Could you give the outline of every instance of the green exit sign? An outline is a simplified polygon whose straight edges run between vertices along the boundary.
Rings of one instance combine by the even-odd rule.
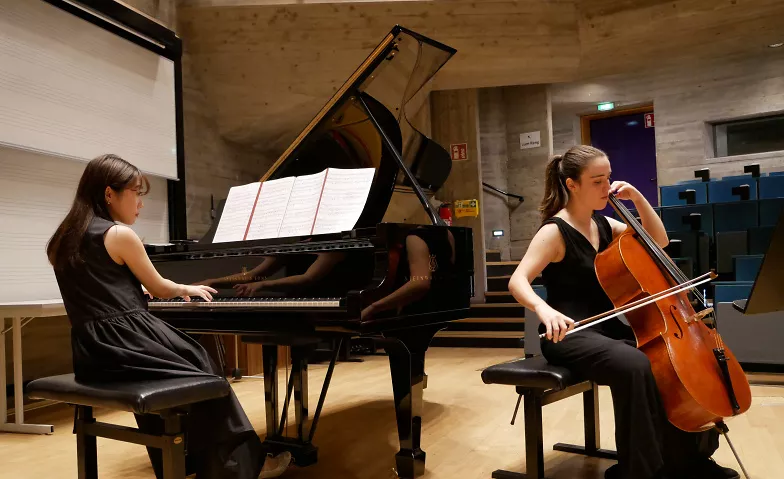
[[[598,111],[609,111],[614,109],[616,105],[612,102],[602,102],[604,103],[599,103],[597,106]]]

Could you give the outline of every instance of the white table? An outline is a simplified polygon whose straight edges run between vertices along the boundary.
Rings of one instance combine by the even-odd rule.
[[[0,432],[7,432],[37,434],[53,434],[53,425],[24,424],[23,387],[22,360],[22,328],[34,318],[57,316],[62,316],[66,314],[62,300],[46,300],[0,303]],[[12,333],[13,353],[15,423],[7,422],[8,413],[6,397],[6,388],[7,384],[6,371],[5,335],[8,331]],[[12,326],[6,330],[6,321],[10,317]]]

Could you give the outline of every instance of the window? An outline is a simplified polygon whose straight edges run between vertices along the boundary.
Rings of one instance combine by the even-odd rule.
[[[717,157],[742,155],[784,150],[784,114],[766,117],[717,123],[713,125],[715,153]]]

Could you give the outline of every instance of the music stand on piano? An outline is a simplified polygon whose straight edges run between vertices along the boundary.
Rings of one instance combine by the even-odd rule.
[[[753,285],[748,299],[733,301],[733,307],[740,312],[747,315],[784,311],[784,296],[781,290],[781,283],[784,279],[784,211],[780,216],[761,266]]]

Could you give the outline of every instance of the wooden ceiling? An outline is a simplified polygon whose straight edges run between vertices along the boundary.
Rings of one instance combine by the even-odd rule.
[[[322,2],[317,0],[181,0],[177,10],[179,32],[220,131],[225,138],[276,155],[284,149],[392,27],[396,23],[454,47],[459,51],[434,79],[433,89],[446,89],[576,81],[603,75],[759,52],[769,44],[784,41],[784,0],[484,0]]]

